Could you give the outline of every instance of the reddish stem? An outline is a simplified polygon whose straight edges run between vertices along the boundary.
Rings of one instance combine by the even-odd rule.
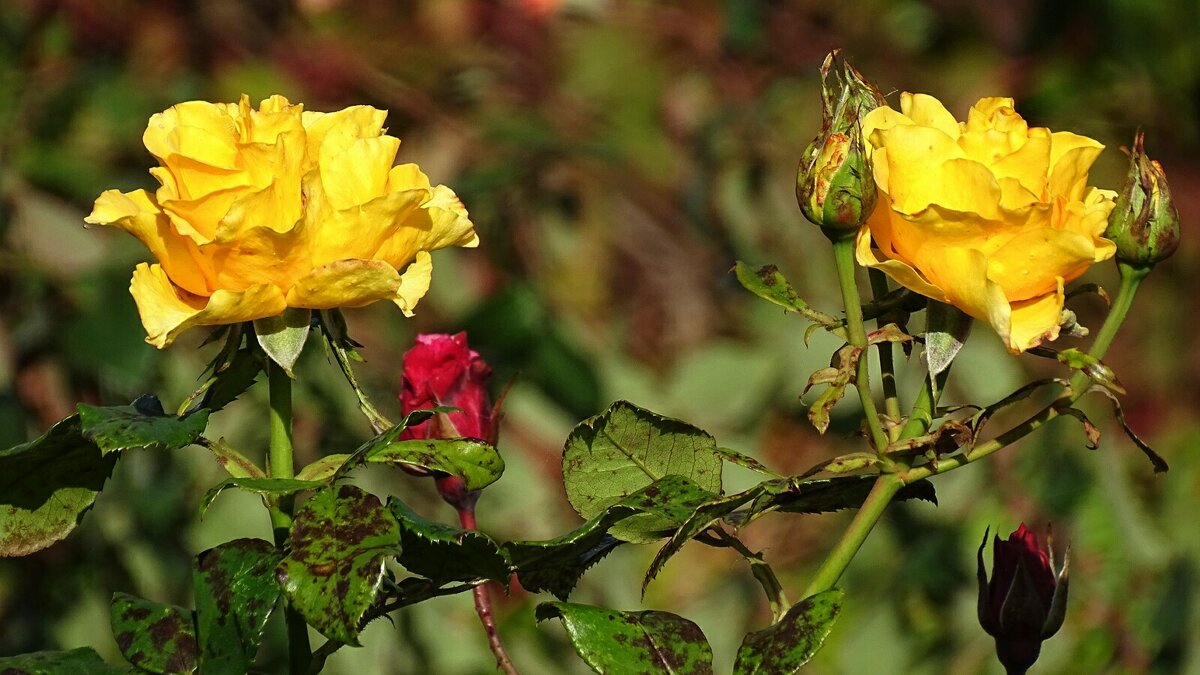
[[[475,609],[485,630],[491,650],[497,659],[497,667],[508,675],[520,675],[518,671],[508,655],[500,636],[493,613],[488,588],[491,583],[476,585],[473,590]],[[477,493],[470,493],[466,498],[452,499],[447,497],[447,493],[454,490],[443,489],[443,484],[439,481],[439,490],[444,498],[454,506],[458,513],[461,526],[464,530],[478,530],[474,509]]]

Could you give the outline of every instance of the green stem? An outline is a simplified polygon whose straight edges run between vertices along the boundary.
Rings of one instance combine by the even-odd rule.
[[[866,420],[871,440],[877,453],[881,453],[888,447],[889,439],[883,428],[871,394],[869,370],[869,359],[866,353],[868,344],[863,322],[862,307],[855,276],[854,243],[852,236],[833,241],[833,245],[838,275],[847,321],[847,336],[851,345],[862,350],[857,363],[856,380],[856,387]]]
[[[894,361],[894,347],[892,343],[888,342],[878,345],[878,355],[881,373],[881,381],[884,395],[885,413],[894,423],[900,419],[900,407],[896,381]],[[883,272],[873,268],[868,270],[868,276],[871,284],[873,297],[878,300],[883,297],[889,292],[887,278]],[[890,313],[879,315],[877,325],[881,327],[889,322]],[[889,433],[889,440],[895,441],[899,434],[899,428],[894,426]]]
[[[291,380],[287,373],[275,363],[268,361],[269,415],[270,440],[267,465],[267,473],[270,478],[290,479],[295,476],[292,436],[292,392]],[[292,607],[286,606],[285,612],[289,649],[289,672],[294,675],[307,674],[312,656],[306,621]],[[270,515],[276,547],[282,551],[287,545],[294,512],[294,495],[290,495],[270,501]]]
[[[844,571],[886,509],[891,500],[905,483],[898,474],[885,474],[878,477],[869,494],[838,542],[825,559],[804,593],[806,598],[834,587]]]
[[[907,421],[899,435],[898,439],[910,439],[926,434],[932,426],[934,415],[938,401],[948,379],[950,368],[948,365],[936,378],[926,378],[922,388],[919,392]]]
[[[1127,315],[1138,288],[1149,272],[1151,268],[1136,267],[1123,263],[1118,263],[1121,278],[1119,290],[1107,317],[1088,353],[1099,360],[1103,358]],[[1081,392],[1087,379],[1086,375],[1080,371],[1071,380],[1071,391]]]

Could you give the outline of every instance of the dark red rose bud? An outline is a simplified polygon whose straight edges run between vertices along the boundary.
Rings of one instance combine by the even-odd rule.
[[[487,386],[492,370],[475,351],[468,348],[466,333],[452,334],[423,334],[417,336],[415,346],[405,354],[402,387],[400,398],[404,414],[417,410],[443,406],[458,407],[460,411],[438,415],[427,421],[404,430],[400,439],[449,438],[467,437],[479,439],[494,445],[496,440],[496,426]]]
[[[987,531],[977,553],[979,592],[978,614],[982,628],[995,638],[998,657],[1010,675],[1024,674],[1038,658],[1042,642],[1056,633],[1064,621],[1068,586],[1069,548],[1060,573],[1054,570],[1053,552],[1048,543],[1046,550],[1039,549],[1036,536],[1022,523],[1005,541],[993,536],[993,556],[992,577],[989,582],[983,558],[983,551],[987,542]]]

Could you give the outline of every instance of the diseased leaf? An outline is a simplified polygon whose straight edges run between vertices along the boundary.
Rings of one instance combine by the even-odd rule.
[[[193,612],[182,607],[153,602],[119,592],[114,594],[111,605],[112,633],[123,656],[134,666],[152,673],[198,673],[199,655]]]
[[[672,508],[675,497],[687,500],[686,492],[704,499],[704,493],[715,495],[721,492],[721,459],[714,438],[702,430],[681,421],[661,416],[620,400],[603,413],[578,424],[568,437],[563,452],[563,475],[568,500],[581,516],[589,519],[601,514],[609,506],[665,477],[676,476],[685,479],[686,483],[669,484],[679,495],[643,495],[660,508]],[[626,541],[643,542],[657,538],[657,534],[683,521],[647,514],[630,518],[611,529],[613,535]]]
[[[202,515],[221,492],[234,487],[269,497],[285,496],[306,490],[318,489],[326,485],[328,481],[275,478],[243,478],[231,477],[209,489],[202,498],[199,511]]]
[[[400,529],[395,518],[376,497],[352,485],[342,485],[321,490],[308,499],[295,515],[291,535],[291,553],[277,566],[276,577],[282,586],[290,604],[315,628],[328,638],[356,646],[363,616],[376,597],[383,577],[385,557],[400,554]]]
[[[237,539],[201,553],[196,559],[193,580],[196,607],[195,618],[200,657],[200,671],[206,675],[242,675],[249,672],[260,645],[267,621],[282,591],[275,579],[275,569],[282,558],[271,543],[256,539]]]
[[[1095,391],[1103,394],[1110,399],[1114,408],[1114,414],[1126,434],[1143,453],[1151,463],[1155,473],[1162,473],[1169,470],[1169,466],[1165,459],[1155,451],[1143,440],[1139,437],[1127,423],[1124,416],[1123,409],[1117,396],[1109,389],[1102,386],[1093,386],[1089,391]]]
[[[977,438],[983,427],[997,411],[1028,398],[1037,390],[1043,387],[1051,385],[1069,386],[1068,381],[1058,378],[1045,378],[1028,383],[997,402],[979,410],[967,423]]]
[[[791,675],[798,672],[821,647],[830,632],[840,610],[844,592],[840,589],[832,589],[807,598],[791,608],[779,622],[763,630],[750,633],[745,637],[737,653],[733,671],[735,675]]]
[[[800,475],[799,478],[804,479],[822,473],[826,473],[838,475],[846,475],[874,469],[879,463],[879,458],[875,453],[863,452],[854,452],[819,463]]]
[[[835,404],[843,397],[847,387],[855,377],[858,361],[861,357],[863,349],[847,344],[837,350],[831,359],[830,366],[812,374],[801,396],[820,383],[828,386],[809,407],[809,420],[820,434],[824,434],[830,424],[830,412]]]
[[[322,457],[302,468],[295,476],[298,480],[315,481],[327,481],[333,477],[345,462],[349,459],[350,455],[342,453]]]
[[[96,444],[82,436],[78,414],[57,423],[38,439],[0,451],[0,556],[23,556],[43,549],[67,536],[90,507],[112,471],[118,458],[117,454],[103,455]]]
[[[606,675],[656,675],[670,673],[702,675],[712,673],[712,651],[702,631],[693,622],[673,614],[657,611],[624,612],[575,603],[549,602],[538,605],[535,616],[539,622],[553,617],[561,619],[569,637],[578,654],[595,672]]]
[[[737,261],[734,268],[735,275],[742,286],[752,293],[789,311],[798,313],[815,323],[830,329],[839,327],[841,323],[838,319],[828,314],[812,309],[795,291],[775,265],[767,265],[754,270],[744,262]]]
[[[773,471],[757,460],[753,458],[729,448],[719,447],[714,450],[722,460],[765,475],[773,477],[782,477],[781,475]]]
[[[925,358],[929,376],[933,382],[937,383],[937,376],[949,367],[968,338],[973,322],[971,317],[951,305],[931,300],[927,306],[925,344]]]
[[[1085,444],[1088,449],[1093,450],[1098,448],[1101,436],[1101,432],[1081,410],[1065,405],[1060,406],[1056,406],[1056,410],[1061,414],[1073,417],[1081,422],[1083,426],[1086,438]]]
[[[554,539],[541,541],[512,541],[504,543],[501,547],[509,558],[522,587],[532,592],[548,591],[563,601],[567,598],[584,572],[623,542],[608,534],[608,529],[621,520],[639,511],[625,504],[618,504],[610,507],[602,514],[588,521],[575,530]]]
[[[365,456],[366,460],[373,463],[404,464],[461,477],[469,491],[480,490],[490,485],[500,478],[504,469],[504,462],[496,448],[478,439],[461,438],[457,439],[415,439],[391,442],[377,447]]]
[[[153,397],[142,397],[136,405],[126,406],[98,407],[80,403],[77,407],[83,436],[94,443],[105,454],[130,450],[173,450],[183,448],[195,443],[206,428],[209,414],[207,410],[200,410],[183,418],[162,414],[161,404]]]
[[[508,584],[510,564],[502,549],[488,535],[476,530],[463,530],[430,520],[416,513],[400,500],[391,497],[387,506],[399,523],[401,550],[398,560],[408,570],[438,583],[457,581],[472,581],[483,578]]]
[[[254,320],[253,324],[258,343],[269,358],[281,367],[289,377],[293,377],[292,370],[301,353],[309,335],[312,321],[312,310],[299,308],[288,308],[281,315]]]
[[[200,409],[206,409],[211,412],[219,411],[231,403],[251,387],[263,369],[263,361],[258,353],[248,348],[236,351],[229,360],[214,365],[214,373],[180,405],[180,413],[191,412]]]
[[[120,667],[107,664],[92,648],[84,647],[65,651],[42,651],[7,657],[0,657],[0,672],[4,675],[62,675],[72,673],[83,675],[127,675],[132,671],[127,667]]]
[[[203,438],[198,439],[197,443],[208,449],[231,477],[236,478],[266,478],[265,472],[252,461],[232,448],[223,438],[215,440],[210,440]]]

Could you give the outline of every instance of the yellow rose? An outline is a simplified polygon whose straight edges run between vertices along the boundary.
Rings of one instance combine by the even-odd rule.
[[[142,140],[161,165],[149,170],[161,186],[154,192],[105,190],[85,222],[115,226],[137,237],[157,259],[157,264],[138,264],[130,286],[150,343],[162,349],[191,326],[235,323],[279,315],[288,307],[319,309],[362,306],[380,300],[393,300],[407,316],[428,289],[432,267],[429,251],[450,246],[477,247],[478,239],[464,207],[450,188],[432,185],[415,164],[393,165],[400,141],[381,127],[387,112],[361,105],[330,113],[309,112],[278,95],[264,100],[256,111],[244,95],[239,103],[184,102],[151,117]]]
[[[1116,193],[1087,186],[1088,170],[1104,146],[1086,136],[1029,127],[1008,98],[983,98],[972,107],[964,124],[957,121],[938,100],[926,95],[903,93],[900,113],[886,106],[874,110],[862,120],[863,133],[872,152],[874,175],[882,200],[857,235],[858,263],[882,270],[901,285],[938,301],[948,303],[991,325],[1014,354],[1058,337],[1064,284],[1082,275],[1091,264],[1111,258],[1115,244],[1102,237]]]

